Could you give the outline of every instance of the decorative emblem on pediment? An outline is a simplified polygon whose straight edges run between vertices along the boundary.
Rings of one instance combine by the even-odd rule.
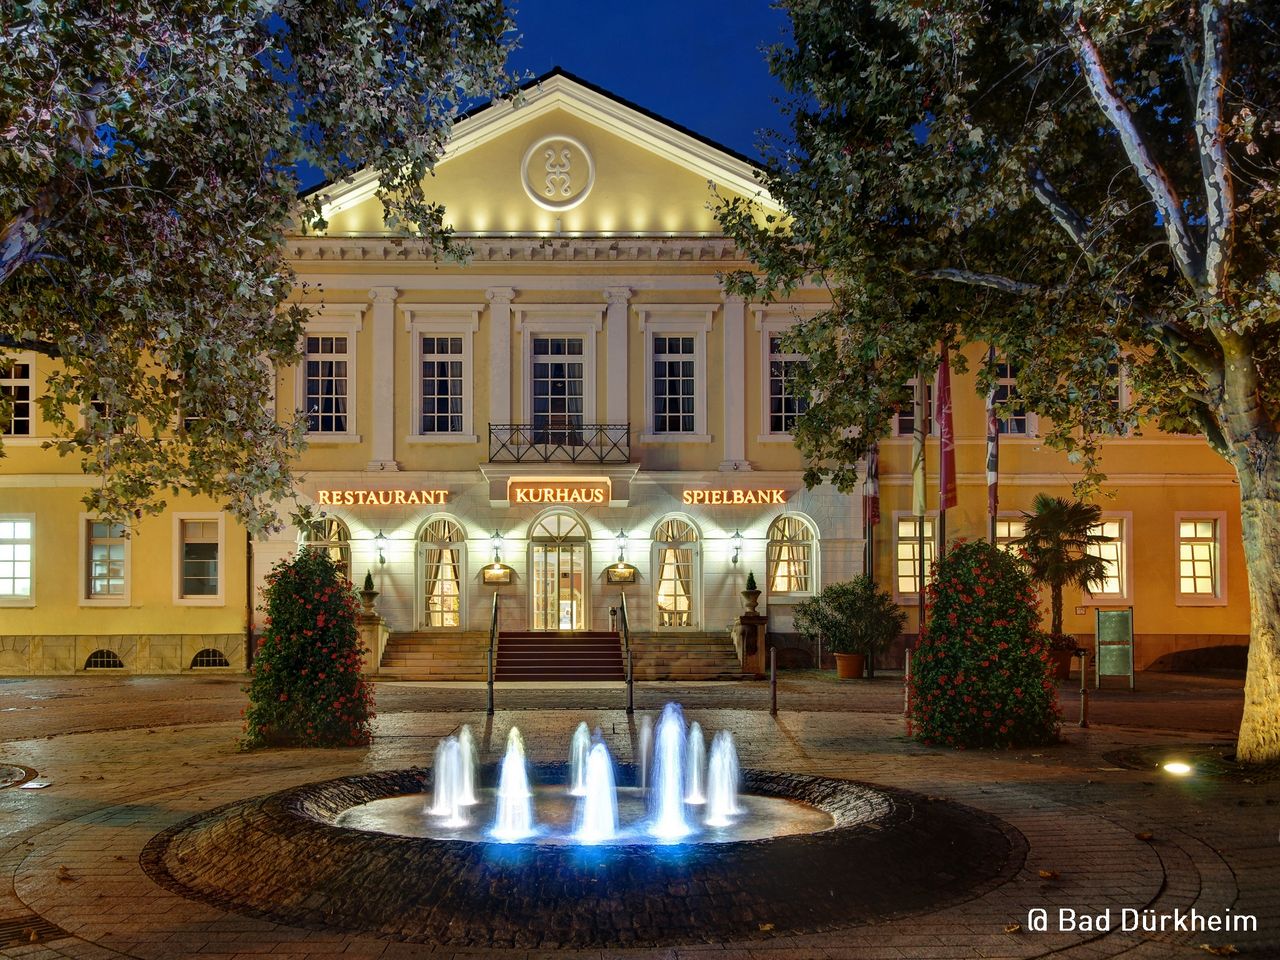
[[[542,138],[534,142],[525,153],[522,163],[522,184],[526,192],[535,203],[551,212],[572,209],[584,200],[594,184],[595,172],[593,159],[585,146],[575,138],[557,135]]]

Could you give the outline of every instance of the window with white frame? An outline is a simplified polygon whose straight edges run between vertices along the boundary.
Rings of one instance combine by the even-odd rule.
[[[1093,598],[1120,598],[1126,595],[1127,572],[1126,568],[1125,522],[1121,519],[1105,519],[1089,529],[1091,535],[1104,538],[1103,542],[1090,545],[1086,548],[1087,552],[1102,559],[1105,565],[1105,574],[1102,582],[1090,588],[1089,593]]]
[[[424,580],[424,625],[429,628],[452,627],[461,627],[463,609],[462,586],[465,575],[464,533],[459,525],[445,518],[436,518],[427,523],[420,534],[422,569]]]
[[[215,600],[221,596],[221,524],[218,518],[201,517],[195,518],[177,517],[178,553],[178,600]]]
[[[688,521],[678,518],[671,518],[661,522],[653,533],[655,576],[656,625],[660,628],[686,628],[695,626],[695,591],[699,585],[696,571],[698,532]]]
[[[422,435],[457,433],[465,433],[464,410],[464,392],[466,385],[464,373],[464,340],[463,336],[423,335],[420,339],[421,399],[419,430]]]
[[[788,351],[784,345],[784,334],[780,332],[770,332],[767,337],[768,350],[767,417],[768,434],[787,435],[792,434],[796,420],[808,409],[808,399],[796,385],[796,377],[807,364],[807,358],[802,354]]]
[[[346,434],[349,428],[351,372],[350,338],[347,334],[309,333],[306,338],[304,399],[308,433]]]
[[[580,445],[582,440],[581,428],[584,424],[586,380],[585,341],[583,337],[537,335],[532,340],[532,362],[531,377],[534,442]]]
[[[1018,518],[998,517],[995,522],[995,543],[998,548],[1007,552],[1013,552],[1013,542],[1024,536],[1026,524],[1024,519]]]
[[[776,518],[769,526],[767,536],[766,569],[769,594],[811,594],[814,590],[815,533],[809,523],[799,516],[785,514]]]
[[[26,601],[32,597],[32,569],[33,523],[30,518],[10,517],[0,517],[0,601]]]
[[[993,399],[998,417],[998,428],[1000,433],[1015,436],[1021,436],[1030,434],[1030,420],[1025,404],[1021,403],[1016,380],[1018,371],[1016,365],[1007,363],[996,363],[995,368],[996,379]]]
[[[8,362],[0,361],[0,396],[4,396],[7,409],[7,416],[0,424],[0,434],[11,436],[29,436],[33,434],[33,365],[26,361],[16,361]]]
[[[912,378],[908,383],[912,396],[911,402],[899,408],[894,418],[895,435],[908,437],[913,435],[915,427],[915,404],[919,388],[918,378]],[[934,400],[933,383],[926,383],[925,387],[924,410],[925,433],[930,435],[934,433],[935,424],[933,414]]]
[[[918,594],[920,585],[921,527],[923,522],[923,545],[926,579],[931,575],[935,560],[934,519],[907,516],[897,518],[895,525],[895,589],[900,596],[913,596]]]
[[[85,597],[89,600],[123,601],[127,597],[129,566],[128,542],[124,525],[90,518],[86,523],[86,540]]]
[[[697,383],[696,374],[695,337],[654,333],[652,337],[652,349],[653,433],[697,433],[696,400]]]
[[[322,550],[330,557],[341,576],[351,583],[351,533],[345,522],[338,518],[329,516],[322,516],[313,519],[306,525],[301,540],[303,545]]]
[[[1178,517],[1178,593],[1180,597],[1200,600],[1219,598],[1222,594],[1221,559],[1221,519],[1213,517]]]

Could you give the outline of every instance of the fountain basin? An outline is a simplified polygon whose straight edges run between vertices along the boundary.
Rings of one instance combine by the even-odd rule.
[[[1026,851],[1020,835],[994,818],[961,805],[872,785],[801,775],[742,770],[743,803],[766,797],[812,809],[814,831],[710,842],[659,843],[629,843],[577,846],[550,841],[504,843],[488,840],[408,836],[353,828],[341,822],[359,807],[397,798],[423,805],[430,790],[430,771],[410,769],[333,780],[248,799],[177,824],[149,842],[141,862],[153,879],[177,893],[239,913],[297,926],[355,931],[396,940],[471,947],[541,949],[721,942],[827,930],[938,908],[980,894],[1015,875]],[[568,766],[529,764],[533,782],[565,784]],[[618,766],[618,783],[625,788],[635,785],[635,768]],[[481,770],[480,787],[492,790],[496,768]]]

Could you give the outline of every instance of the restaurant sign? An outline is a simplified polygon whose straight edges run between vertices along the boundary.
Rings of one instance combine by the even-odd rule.
[[[585,505],[607,505],[611,498],[611,484],[609,478],[560,480],[556,479],[513,479],[508,480],[508,501],[513,504],[526,504],[547,505],[562,504]]]
[[[447,503],[448,491],[441,489],[405,489],[363,490],[323,489],[318,491],[317,502],[321,505],[346,506],[440,505]]]

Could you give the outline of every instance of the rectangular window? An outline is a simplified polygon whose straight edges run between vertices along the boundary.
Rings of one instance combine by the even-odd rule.
[[[1179,519],[1179,594],[1187,597],[1210,598],[1220,596],[1220,568],[1219,523],[1214,518]]]
[[[0,600],[26,600],[32,597],[32,557],[33,523],[28,519],[0,518]]]
[[[33,431],[32,374],[32,365],[27,362],[14,362],[0,365],[0,395],[5,398],[9,416],[0,422],[0,434],[15,436],[31,436]]]
[[[1025,521],[1019,519],[997,518],[995,525],[997,547],[1007,552],[1012,550],[1012,542],[1025,534]]]
[[[912,392],[912,402],[898,409],[894,422],[896,435],[909,437],[913,435],[915,422],[915,399],[918,388],[918,383],[915,377],[909,382]],[[927,383],[924,403],[925,415],[925,434],[932,434],[934,430],[933,408],[934,404],[933,391],[933,383]]]
[[[180,580],[180,598],[216,597],[219,593],[219,524],[217,520],[179,520],[181,557]]]
[[[121,524],[89,519],[88,527],[86,583],[87,599],[123,599],[126,593],[127,581],[127,544],[125,526]]]
[[[802,354],[784,352],[784,336],[771,334],[768,338],[768,389],[769,433],[774,434],[789,434],[793,431],[795,422],[808,408],[808,400],[798,394],[795,380],[797,373],[802,370],[807,361]]]
[[[1029,419],[1025,405],[1019,403],[1019,395],[1016,382],[1017,366],[1005,363],[997,363],[995,369],[997,379],[994,392],[994,399],[999,417],[999,430],[1001,434],[1016,435],[1029,435]]]
[[[538,443],[581,445],[584,408],[585,380],[584,339],[579,337],[535,336],[532,347],[532,392],[534,439]]]
[[[464,375],[463,338],[459,336],[428,336],[421,336],[421,395],[420,430],[421,434],[446,433],[462,433],[464,429],[464,414],[463,403]]]
[[[900,517],[896,523],[895,560],[896,564],[895,577],[896,590],[899,595],[915,595],[919,593],[920,519],[915,517]],[[934,520],[926,517],[923,521],[924,545],[924,557],[927,577],[931,574],[935,559]]]
[[[1123,597],[1126,593],[1125,547],[1124,538],[1124,521],[1117,519],[1105,520],[1091,528],[1090,533],[1096,536],[1106,537],[1105,542],[1088,547],[1088,552],[1101,558],[1106,565],[1106,575],[1101,585],[1090,589],[1090,594],[1095,597]]]
[[[314,433],[346,433],[348,429],[349,395],[349,350],[348,337],[344,335],[317,334],[306,336],[305,377],[305,396],[308,431]]]
[[[696,377],[695,336],[675,336],[655,334],[653,338],[653,389],[654,433],[696,433],[695,384]]]

